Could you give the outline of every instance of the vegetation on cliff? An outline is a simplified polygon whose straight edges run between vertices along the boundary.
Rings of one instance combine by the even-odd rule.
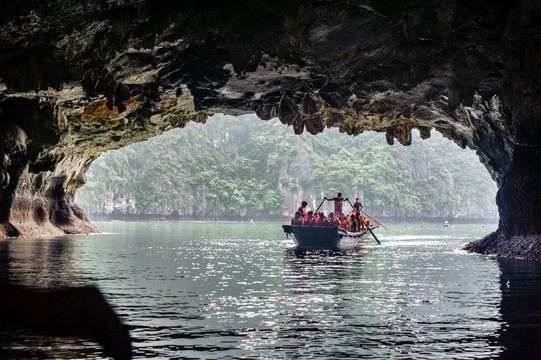
[[[191,123],[184,129],[176,129],[142,143],[134,144],[120,150],[104,153],[94,163],[87,174],[88,182],[77,194],[76,200],[89,216],[109,215],[120,217],[237,219],[245,216],[253,218],[277,218],[290,215],[302,200],[307,200],[313,209],[317,206],[323,195],[333,196],[340,191],[351,198],[358,196],[370,213],[382,217],[454,217],[497,218],[497,209],[494,202],[497,187],[473,151],[462,149],[436,132],[426,141],[415,135],[411,146],[387,145],[384,134],[369,132],[356,137],[344,135],[333,129],[316,136],[305,134],[298,136],[276,120],[262,121],[253,116],[231,117],[218,115],[210,119],[206,125]]]

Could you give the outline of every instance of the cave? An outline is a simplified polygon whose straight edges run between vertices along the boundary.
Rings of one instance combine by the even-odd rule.
[[[410,145],[413,128],[426,138],[433,128],[462,147],[474,149],[498,186],[497,203],[500,217],[498,231],[466,247],[471,251],[500,256],[541,260],[541,192],[541,124],[540,117],[541,5],[535,2],[441,1],[294,1],[182,2],[118,0],[77,2],[24,0],[0,4],[0,152],[0,238],[98,232],[74,201],[75,192],[85,183],[85,172],[101,152],[144,140],[192,121],[203,122],[215,113],[235,115],[254,113],[263,120],[277,117],[299,134],[305,131],[316,134],[332,127],[353,136],[365,131],[385,132],[388,144]]]

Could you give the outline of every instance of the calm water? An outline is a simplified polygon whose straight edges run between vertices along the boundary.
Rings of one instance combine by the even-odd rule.
[[[379,246],[369,238],[357,249],[344,252],[300,252],[287,240],[278,224],[144,223],[97,223],[104,233],[91,236],[70,236],[47,239],[0,240],[0,275],[3,280],[40,287],[91,284],[98,286],[130,329],[136,358],[187,358],[230,359],[324,358],[361,357],[378,359],[491,358],[537,358],[541,351],[541,265],[522,261],[499,261],[460,251],[463,245],[494,230],[491,225],[459,225],[449,228],[433,225],[388,225],[389,230],[378,229],[376,233],[382,242]],[[39,337],[22,330],[11,333],[0,326],[0,358],[104,358],[99,346],[83,340]]]

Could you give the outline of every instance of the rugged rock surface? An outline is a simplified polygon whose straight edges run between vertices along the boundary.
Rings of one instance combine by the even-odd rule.
[[[433,127],[463,147],[474,147],[500,187],[497,199],[501,218],[498,232],[484,242],[481,250],[493,254],[511,239],[533,238],[539,250],[541,202],[539,191],[541,130],[540,111],[540,29],[541,5],[535,2],[441,1],[251,1],[227,2],[118,0],[48,1],[23,0],[0,4],[0,117],[2,162],[0,166],[0,236],[11,236],[96,231],[73,202],[74,193],[84,182],[84,172],[99,153],[153,136],[173,127],[181,127],[189,121],[204,121],[208,115],[219,112],[231,114],[255,112],[262,120],[277,116],[284,123],[293,124],[295,131],[316,133],[333,126],[352,135],[367,130],[385,131],[390,145],[396,139],[405,146],[411,141],[411,129],[417,128],[427,136]],[[541,258],[533,252],[512,253],[517,257]]]

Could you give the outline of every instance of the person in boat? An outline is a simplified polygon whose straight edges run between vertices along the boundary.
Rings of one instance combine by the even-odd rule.
[[[355,216],[355,217],[357,221],[359,230],[364,230],[365,228],[365,224],[362,219],[362,217],[359,212],[358,214],[356,211]]]
[[[345,229],[343,230],[349,231],[349,222],[347,220],[345,215],[344,214],[340,214],[339,218],[340,224],[340,228]]]
[[[305,221],[305,225],[311,226],[315,226],[317,225],[317,221],[315,217],[313,215],[313,211],[308,211],[307,216],[307,220]]]
[[[306,201],[302,201],[301,205],[298,209],[297,211],[301,212],[301,215],[305,221],[306,221],[308,217],[307,213],[307,209],[306,208],[308,203]]]
[[[330,214],[329,212],[329,217],[328,221],[330,226],[334,227],[338,227],[340,223],[338,219],[339,217],[339,215],[334,216],[336,215],[335,214],[331,212]]]
[[[365,227],[370,227],[370,220],[363,216],[363,220],[365,225],[367,226]]]
[[[342,205],[343,201],[347,201],[348,199],[342,197],[342,193],[338,192],[337,197],[331,198],[324,197],[324,200],[330,201],[334,201],[335,205],[335,209],[334,212],[337,216],[338,215],[342,213]]]
[[[356,198],[356,200],[354,204],[353,203],[353,207],[357,213],[360,213],[363,207],[359,200],[359,198]]]
[[[357,215],[356,216],[360,231],[361,230],[363,230],[369,227],[370,221],[365,217],[357,213]]]
[[[294,214],[296,215],[291,219],[291,225],[295,225],[300,226],[304,225],[304,220],[302,216],[300,211],[298,211]]]
[[[327,219],[326,217],[329,226],[332,226],[334,222],[334,213],[332,212],[330,212],[327,217]]]
[[[331,211],[328,215],[326,221],[327,219],[327,226],[332,227],[334,226],[334,213],[332,212]]]
[[[330,227],[332,226],[331,213],[330,213],[326,216],[325,217],[325,222],[326,220],[325,226]]]
[[[319,213],[318,226],[324,227],[328,225],[328,222],[323,212],[321,212]]]
[[[352,215],[354,214],[350,215],[349,227],[351,232],[355,232],[359,231],[359,227],[358,222],[355,216],[356,215]]]

